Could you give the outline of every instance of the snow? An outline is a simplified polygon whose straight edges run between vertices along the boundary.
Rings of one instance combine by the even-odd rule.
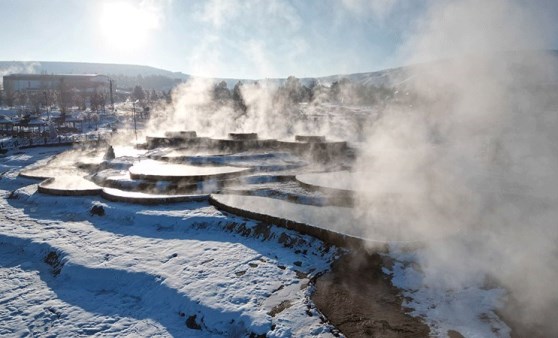
[[[334,250],[325,253],[319,240],[270,225],[268,237],[256,232],[261,223],[220,212],[206,202],[183,202],[160,206],[145,206],[107,201],[98,196],[49,196],[37,192],[37,180],[17,176],[24,169],[30,173],[30,166],[39,167],[50,161],[52,157],[68,147],[12,150],[0,158],[0,337],[40,336],[80,336],[125,337],[150,336],[216,337],[221,336],[246,337],[252,334],[265,334],[269,337],[331,337],[331,326],[321,321],[319,312],[310,300],[310,278],[328,269],[335,254]],[[411,310],[411,315],[421,317],[431,328],[433,336],[446,337],[448,330],[455,330],[467,337],[508,337],[512,330],[497,316],[496,311],[506,299],[506,290],[472,282],[458,289],[429,284],[421,271],[425,248],[403,250],[392,245],[387,255],[394,263],[383,268],[405,299],[404,306]],[[294,248],[285,247],[277,241],[283,233],[303,240],[304,244]],[[274,190],[275,179],[257,177],[246,180],[269,188]],[[105,216],[97,216],[90,213],[92,206],[103,207]],[[263,198],[247,196],[250,207]],[[252,236],[242,236],[235,228],[252,231]],[[303,211],[310,207],[322,212],[327,209],[299,204]],[[273,208],[288,202],[273,199]],[[200,330],[189,328],[186,323],[200,325]],[[296,188],[287,185],[284,190],[296,192]],[[332,215],[343,209],[334,207]],[[138,192],[131,195],[144,196]]]
[[[488,288],[480,283],[471,282],[461,288],[448,288],[441,286],[432,286],[427,284],[421,271],[419,263],[423,248],[412,252],[406,252],[392,246],[390,256],[394,260],[393,269],[384,268],[384,272],[392,277],[392,284],[401,289],[406,300],[402,305],[412,310],[411,315],[423,318],[430,327],[432,336],[441,337],[446,337],[448,330],[456,330],[465,337],[510,337],[511,329],[499,318],[495,312],[504,302],[507,294],[503,288]]]
[[[334,253],[322,253],[320,241],[272,226],[275,237],[268,240],[255,237],[244,237],[227,228],[231,225],[255,228],[256,222],[224,214],[203,202],[180,203],[163,206],[139,206],[105,201],[97,197],[68,197],[50,196],[37,193],[37,182],[15,175],[24,165],[47,159],[55,150],[27,149],[25,156],[10,154],[2,164],[2,171],[7,173],[0,178],[0,325],[0,336],[173,336],[206,337],[230,335],[235,336],[267,333],[268,337],[331,336],[329,326],[320,322],[319,315],[309,316],[306,312],[308,304],[317,313],[309,300],[308,277],[328,268]],[[307,254],[295,253],[295,248],[287,248],[276,241],[282,232],[305,239],[308,247]],[[105,216],[93,216],[88,211],[95,205],[104,207]],[[291,306],[272,316],[269,312],[283,302]],[[192,317],[202,330],[188,328],[185,323]],[[51,252],[57,259],[49,265],[44,260]]]

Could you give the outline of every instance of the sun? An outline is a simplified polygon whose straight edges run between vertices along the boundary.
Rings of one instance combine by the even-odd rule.
[[[123,50],[135,50],[144,46],[153,30],[158,29],[159,21],[157,13],[151,9],[137,4],[126,2],[106,2],[103,5],[99,21],[100,28],[104,40],[110,47]]]

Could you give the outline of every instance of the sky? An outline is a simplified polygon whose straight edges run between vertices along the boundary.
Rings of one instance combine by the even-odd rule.
[[[206,1],[154,0],[0,0],[0,42],[0,61],[65,61],[140,64],[207,77],[252,78],[286,77],[292,75],[303,77],[374,71],[403,65],[408,62],[406,47],[433,4],[461,0],[265,0],[210,0]],[[539,17],[548,36],[544,45],[551,49],[558,49],[558,25],[554,18],[558,17],[558,0],[508,0],[517,2]]]

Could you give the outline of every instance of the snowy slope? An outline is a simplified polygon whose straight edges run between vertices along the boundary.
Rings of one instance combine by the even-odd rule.
[[[98,197],[58,197],[37,193],[37,181],[17,176],[21,169],[30,164],[34,166],[46,163],[51,156],[68,148],[33,148],[18,152],[10,152],[0,160],[0,337],[39,336],[99,336],[252,337],[262,335],[269,337],[326,337],[334,335],[330,326],[309,299],[311,277],[328,269],[335,253],[318,240],[289,231],[220,212],[205,202],[186,202],[163,206],[142,206],[106,201]],[[393,263],[384,267],[384,271],[401,291],[411,315],[421,317],[430,326],[432,336],[445,337],[451,329],[467,337],[509,337],[510,329],[496,314],[507,297],[504,289],[486,286],[482,275],[460,288],[449,288],[425,278],[422,269],[428,268],[427,247],[409,251],[392,247],[386,258]],[[105,216],[91,215],[92,206],[103,206]]]
[[[328,268],[333,252],[323,253],[320,241],[273,227],[257,228],[255,222],[223,214],[205,203],[181,203],[170,206],[146,207],[102,201],[98,198],[45,196],[36,192],[36,182],[15,176],[22,165],[46,158],[53,150],[30,149],[24,153],[3,158],[1,172],[6,172],[0,180],[0,327],[1,336],[77,336],[84,335],[107,336],[179,336],[190,337],[267,335],[271,337],[328,336],[330,329],[308,299],[308,277]],[[103,205],[106,216],[93,216],[88,212],[93,205]],[[258,228],[261,236],[243,237],[234,230],[250,231]],[[283,245],[285,238],[297,241],[297,249]]]

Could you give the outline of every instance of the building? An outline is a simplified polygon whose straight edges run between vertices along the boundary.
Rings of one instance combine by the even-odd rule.
[[[54,74],[11,74],[3,77],[3,87],[5,92],[40,92],[50,90],[54,91],[67,90],[78,91],[84,93],[103,92],[108,93],[111,88],[111,81],[109,77],[104,75],[88,74],[62,74],[58,75]]]

